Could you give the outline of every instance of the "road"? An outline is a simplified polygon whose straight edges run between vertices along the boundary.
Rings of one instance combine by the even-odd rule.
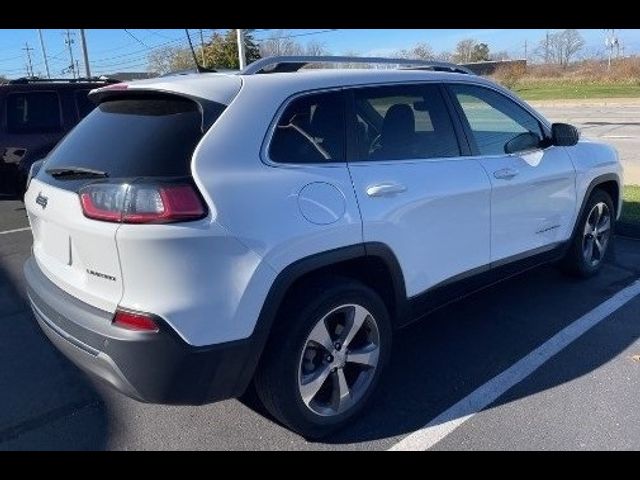
[[[636,399],[640,383],[640,325],[637,314],[640,308],[640,297],[635,297],[609,315],[602,316],[602,321],[487,405],[480,404],[469,419],[450,432],[426,443],[422,427],[478,389],[492,389],[498,376],[560,332],[562,337],[582,316],[634,283],[640,275],[640,241],[617,237],[613,254],[598,277],[585,281],[567,278],[552,267],[539,268],[442,309],[421,323],[396,334],[393,360],[370,409],[353,426],[322,442],[310,443],[268,419],[250,392],[245,398],[198,407],[171,407],[142,404],[129,399],[99,384],[95,385],[57,353],[40,332],[26,304],[22,265],[28,256],[32,239],[27,224],[21,202],[0,199],[0,450],[29,449],[127,449],[382,450],[403,445],[402,440],[417,438],[418,445],[439,449],[640,449],[640,408]]]
[[[625,184],[640,185],[640,120],[640,99],[636,98],[624,99],[565,100],[530,102],[533,107],[539,110],[551,121],[571,123],[578,127],[584,137],[602,141],[612,144],[617,148],[625,170]]]

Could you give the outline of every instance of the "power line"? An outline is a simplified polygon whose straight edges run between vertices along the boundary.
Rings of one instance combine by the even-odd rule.
[[[327,29],[319,31],[311,32],[307,32],[298,34],[288,35],[277,37],[264,37],[256,40],[256,41],[271,40],[275,40],[300,37],[320,34],[334,32],[339,29]]]
[[[126,29],[123,30],[128,34],[128,35],[139,43],[146,48],[148,49],[152,48],[147,45],[147,44],[143,42],[138,38]]]

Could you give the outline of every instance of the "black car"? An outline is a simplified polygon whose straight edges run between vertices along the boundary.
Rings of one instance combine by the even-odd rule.
[[[45,157],[63,136],[95,107],[87,96],[89,91],[109,83],[118,83],[114,80],[88,80],[84,79],[72,80],[55,80],[19,79],[0,86],[0,194],[11,195],[20,195],[24,192],[25,182],[31,166],[34,162]]]

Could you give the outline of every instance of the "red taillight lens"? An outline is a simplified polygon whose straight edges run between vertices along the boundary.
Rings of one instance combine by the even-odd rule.
[[[80,198],[84,214],[89,218],[103,221],[129,223],[169,223],[196,219],[201,218],[206,214],[206,210],[200,198],[192,185],[186,184],[163,184],[159,185],[142,183],[129,185],[125,184],[99,183],[83,187],[80,191]]]
[[[159,329],[152,317],[146,314],[132,312],[121,310],[117,310],[113,320],[113,325],[129,330],[152,332],[157,332]]]

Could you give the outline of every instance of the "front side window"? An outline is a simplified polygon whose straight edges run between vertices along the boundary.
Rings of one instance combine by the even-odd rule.
[[[538,120],[517,104],[505,96],[486,88],[470,85],[454,84],[449,87],[459,103],[468,123],[480,155],[502,155],[506,153],[507,144],[516,137],[528,133],[535,135],[541,142],[544,138],[542,130]]]
[[[275,128],[269,150],[269,156],[272,161],[280,163],[293,163],[300,164],[338,162],[345,162],[345,120],[343,95],[339,92],[327,92],[308,95],[295,99],[286,107]]]
[[[456,157],[460,155],[460,150],[456,135],[446,106],[437,85],[403,85],[354,89],[354,100],[356,119],[357,154],[358,160],[400,160]]]
[[[58,94],[54,92],[25,92],[23,93],[13,93],[8,95],[6,100],[7,116],[7,124],[8,132],[16,134],[25,133],[50,133],[59,131],[61,127],[60,108]]]

